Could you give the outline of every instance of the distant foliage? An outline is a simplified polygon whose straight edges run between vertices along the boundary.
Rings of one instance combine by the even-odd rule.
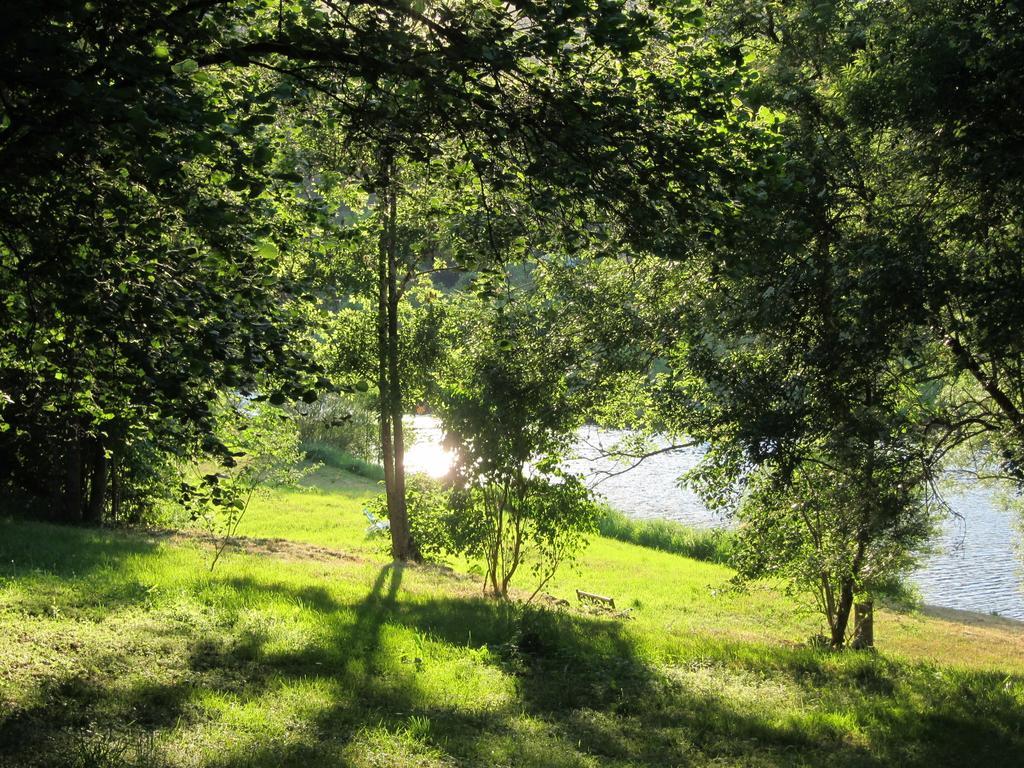
[[[348,394],[327,393],[310,403],[296,403],[293,407],[297,427],[304,446],[321,446],[330,448],[367,462],[377,462],[379,458],[379,427],[374,405],[368,395],[356,393]],[[327,458],[318,458],[326,464],[334,466]]]

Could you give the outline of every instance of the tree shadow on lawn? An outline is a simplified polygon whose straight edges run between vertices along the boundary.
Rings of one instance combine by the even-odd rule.
[[[0,578],[14,586],[14,600],[8,606],[27,616],[54,617],[57,610],[62,618],[100,620],[120,610],[144,604],[152,597],[152,584],[143,583],[137,570],[126,566],[127,561],[156,554],[160,548],[156,541],[119,531],[0,519]]]
[[[981,754],[993,765],[1015,760],[1022,746],[1021,716],[1010,689],[994,692],[997,675],[973,675],[969,686],[931,686],[915,672],[898,687],[892,676],[908,674],[880,659],[825,670],[822,653],[770,650],[772,668],[783,670],[815,699],[835,685],[849,689],[843,709],[854,712],[868,742],[852,743],[845,727],[830,725],[830,710],[781,723],[769,712],[750,714],[721,696],[694,690],[646,663],[621,623],[475,598],[426,599],[406,594],[399,600],[402,565],[384,565],[366,597],[355,604],[337,602],[326,591],[234,579],[233,586],[244,591],[263,591],[314,606],[329,628],[329,640],[286,651],[266,652],[249,645],[242,655],[271,671],[267,679],[334,679],[347,694],[315,715],[311,736],[214,763],[222,766],[306,764],[312,755],[344,752],[344,745],[368,727],[399,735],[418,717],[436,725],[436,738],[425,738],[425,746],[458,764],[489,764],[481,745],[504,740],[524,745],[532,737],[521,728],[524,716],[543,724],[550,750],[532,762],[523,752],[514,763],[525,765],[575,764],[591,757],[599,761],[689,765],[719,758],[770,765],[876,766],[893,764],[930,766],[967,764]],[[516,701],[496,709],[476,711],[433,701],[423,692],[415,665],[398,672],[379,656],[385,626],[406,627],[444,646],[490,651],[480,657],[515,679]],[[959,690],[969,693],[966,701],[948,699]]]
[[[0,575],[15,577],[37,574],[50,574],[62,577],[83,577],[95,571],[115,565],[128,557],[155,553],[159,546],[155,540],[112,529],[78,527],[41,522],[16,520],[0,517]]]
[[[800,647],[779,647],[735,646],[733,664],[737,670],[763,675],[768,672],[794,685],[819,702],[823,710],[851,712],[869,740],[872,752],[890,765],[1013,765],[1024,751],[1024,709],[1021,705],[1024,678],[1002,672],[948,668],[925,662],[898,661],[879,652],[849,650],[838,652]]]
[[[249,597],[264,590],[269,598],[302,600],[322,613],[328,636],[304,647],[273,651],[249,647],[243,656],[218,660],[222,668],[256,657],[269,674],[263,680],[271,686],[287,685],[289,681],[330,680],[344,693],[311,717],[309,732],[285,744],[250,744],[243,753],[222,756],[210,764],[230,768],[265,765],[308,765],[311,760],[335,759],[347,765],[347,746],[370,731],[394,748],[416,723],[429,723],[428,732],[413,739],[421,753],[417,759],[447,764],[489,765],[495,762],[494,748],[507,750],[506,763],[542,766],[575,765],[588,761],[686,765],[711,759],[756,755],[762,765],[790,765],[795,751],[808,765],[881,765],[864,750],[830,734],[809,736],[796,728],[772,726],[716,697],[689,690],[646,663],[622,624],[476,598],[426,599],[399,592],[404,568],[389,564],[380,570],[368,595],[356,604],[336,602],[326,594],[308,595],[287,585],[259,583],[247,578],[230,582]],[[384,655],[386,627],[409,628],[432,644],[451,649],[473,649],[484,663],[513,678],[514,699],[495,707],[476,707],[445,701],[426,691],[415,659],[396,667],[394,658]],[[247,685],[246,696],[259,696],[258,684]]]
[[[738,764],[852,766],[969,764],[981,754],[989,764],[1012,764],[1020,753],[1022,728],[1012,692],[994,693],[980,676],[970,686],[930,688],[922,682],[903,690],[891,677],[904,673],[869,664],[837,678],[817,654],[767,650],[766,668],[792,679],[815,700],[836,684],[855,688],[838,708],[820,707],[789,723],[768,709],[754,710],[714,691],[701,690],[649,664],[622,623],[476,598],[429,598],[401,590],[404,567],[393,563],[382,567],[367,595],[353,603],[336,599],[327,589],[245,577],[219,577],[217,586],[237,595],[220,606],[223,632],[211,638],[185,626],[187,645],[178,680],[141,684],[128,690],[104,682],[101,669],[44,689],[36,705],[0,720],[0,765],[23,766],[68,764],[60,750],[69,732],[92,724],[112,728],[129,723],[137,732],[210,727],[223,731],[196,696],[225,695],[248,706],[272,708],[276,695],[309,684],[331,692],[324,703],[313,703],[286,737],[240,732],[228,739],[236,745],[209,756],[205,764],[222,767],[374,764],[374,753],[387,765],[577,765],[586,763],[648,765],[697,765],[716,760]],[[443,660],[395,659],[392,630],[411,630],[445,659],[472,657],[472,675],[491,670],[511,691],[507,700],[486,706],[446,697],[430,686],[430,664],[457,663]],[[252,610],[286,601],[313,613],[316,628],[299,643],[283,644],[239,622],[230,605]],[[853,742],[846,725],[830,726],[827,715],[854,711],[863,735]],[[960,690],[987,697],[975,703],[948,699]],[[753,657],[736,665],[757,671]]]
[[[153,731],[172,729],[187,715],[195,687],[191,681],[142,683],[129,691],[113,690],[98,675],[83,674],[44,684],[36,697],[37,704],[9,713],[0,711],[0,765],[4,768],[65,768],[76,763],[76,746],[95,733],[104,741],[124,740],[141,745]],[[104,763],[98,763],[94,768],[108,768]]]

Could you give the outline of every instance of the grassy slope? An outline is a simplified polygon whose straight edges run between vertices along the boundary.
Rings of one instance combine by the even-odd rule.
[[[251,536],[292,538],[357,553],[344,559],[311,549],[283,548],[275,556],[229,553],[211,576],[206,549],[157,537],[0,521],[0,766],[60,765],[359,766],[907,765],[1016,764],[1024,744],[1024,633],[1012,623],[991,620],[973,625],[915,615],[878,616],[879,654],[828,654],[799,646],[816,625],[789,600],[766,590],[742,596],[722,591],[727,569],[609,540],[595,541],[576,574],[564,574],[550,591],[567,599],[576,587],[614,595],[631,620],[552,610],[526,612],[479,598],[477,581],[430,568],[394,569],[363,536],[362,502],[377,490],[370,482],[323,473],[314,480],[327,489],[278,493],[253,507],[242,532]]]

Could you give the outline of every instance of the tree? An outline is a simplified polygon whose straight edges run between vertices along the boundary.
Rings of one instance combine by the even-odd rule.
[[[304,90],[322,95],[323,123],[343,137],[348,153],[345,161],[375,199],[377,340],[382,449],[395,557],[411,554],[405,508],[399,310],[403,269],[410,264],[400,231],[404,195],[419,196],[409,179],[433,181],[439,160],[471,174],[487,237],[494,240],[495,198],[511,187],[534,212],[550,212],[582,230],[585,213],[604,207],[636,243],[655,244],[686,227],[688,236],[718,232],[736,215],[730,188],[748,183],[753,163],[746,150],[760,142],[757,122],[737,118],[728,93],[743,80],[735,49],[719,47],[701,31],[697,9],[627,8],[624,2],[543,6],[467,2],[452,6],[419,8],[381,4],[296,6],[278,15],[276,31],[206,52],[199,60],[204,65],[232,61],[287,74]],[[359,64],[375,60],[355,76]]]
[[[738,51],[705,34],[699,8],[628,7],[624,2],[506,5],[477,0],[422,8],[389,2],[256,4],[232,0],[171,4],[134,0],[130,3],[64,3],[20,7],[5,38],[0,127],[0,237],[5,284],[3,319],[12,330],[0,344],[6,433],[2,449],[14,483],[43,488],[30,466],[62,467],[64,507],[72,520],[102,504],[112,455],[126,446],[124,435],[142,432],[171,451],[192,430],[212,438],[209,402],[225,387],[307,400],[329,386],[304,353],[289,260],[299,238],[296,212],[310,208],[294,168],[277,162],[287,154],[281,110],[299,111],[316,96],[331,106],[323,120],[372,161],[365,176],[381,204],[376,221],[381,396],[389,403],[381,440],[389,442],[397,554],[409,552],[404,538],[398,341],[396,224],[402,168],[457,148],[460,165],[471,170],[489,193],[514,186],[530,206],[584,229],[584,214],[599,209],[618,221],[630,241],[649,248],[728,231],[739,215],[733,192],[750,183],[762,142],[760,125],[735,109],[730,94],[744,82]]]
[[[242,18],[243,10],[226,4],[176,6],[142,1],[127,3],[56,3],[18,7],[5,30],[0,80],[0,285],[0,387],[8,400],[0,415],[1,477],[45,500],[67,520],[98,521],[117,496],[110,489],[131,481],[131,452],[142,443],[174,452],[198,431],[216,449],[210,405],[220,389],[278,389],[295,396],[310,390],[312,367],[292,341],[300,325],[279,274],[270,221],[280,198],[291,194],[290,182],[272,178],[276,83],[254,72],[201,72],[194,57]]]
[[[891,233],[927,272],[916,297],[933,338],[948,349],[952,368],[962,383],[959,420],[972,426],[963,438],[975,444],[987,474],[997,474],[1019,485],[1024,477],[1024,358],[1019,330],[1024,322],[1024,276],[1021,271],[1023,166],[1021,162],[1022,112],[1019,90],[1024,78],[1024,40],[1020,3],[936,2],[932,0],[911,0],[875,9],[864,31],[865,43],[844,82],[852,124],[859,130],[884,138],[895,158],[893,181],[900,215],[887,222]]]
[[[571,339],[559,333],[556,308],[535,296],[520,295],[471,313],[474,329],[464,345],[453,353],[441,385],[439,411],[447,440],[457,452],[457,488],[452,498],[456,524],[452,537],[456,550],[483,559],[486,569],[484,588],[496,597],[507,598],[512,580],[526,562],[531,564],[538,581],[534,595],[553,577],[559,566],[571,560],[596,527],[596,510],[581,479],[558,468],[583,417],[580,400],[570,384],[575,364]]]
[[[692,288],[681,339],[669,359],[673,370],[660,392],[668,424],[710,445],[702,465],[690,477],[711,505],[731,510],[742,521],[740,571],[745,576],[785,575],[817,595],[835,647],[844,646],[854,597],[905,571],[943,507],[933,491],[944,457],[970,426],[961,419],[949,356],[929,333],[927,309],[921,299],[930,278],[927,264],[892,227],[905,215],[893,178],[901,163],[885,137],[861,130],[851,120],[845,80],[862,44],[865,20],[859,6],[807,4],[740,3],[732,28],[762,75],[743,96],[749,108],[776,122],[780,153],[774,174],[765,178],[762,196],[772,207],[748,200],[749,217],[728,241],[709,243],[705,259],[690,260]]]
[[[448,341],[445,330],[446,302],[428,276],[443,271],[464,271],[484,249],[474,220],[481,216],[481,208],[472,201],[480,194],[468,166],[453,163],[451,157],[440,156],[427,163],[391,163],[383,177],[376,156],[349,149],[336,154],[320,130],[311,133],[322,136],[303,152],[311,188],[327,210],[321,232],[330,244],[331,256],[315,267],[326,307],[321,359],[336,376],[364,389],[375,382],[381,458],[384,470],[393,556],[401,560],[414,556],[417,549],[410,532],[405,488],[403,415],[423,399]],[[499,223],[491,214],[487,226],[492,238]],[[341,209],[349,212],[339,220],[332,212]],[[334,298],[339,290],[348,295]]]
[[[740,2],[724,7],[723,24],[747,50],[761,77],[743,97],[752,108],[778,113],[783,144],[775,183],[767,187],[778,215],[751,217],[746,255],[721,249],[708,273],[719,330],[691,338],[688,364],[697,364],[710,403],[690,406],[729,449],[708,460],[733,466],[733,479],[768,471],[779,494],[811,489],[823,496],[821,481],[808,479],[806,462],[819,462],[815,474],[835,480],[834,469],[862,467],[852,480],[863,512],[853,518],[870,522],[869,509],[883,509],[900,497],[904,525],[893,519],[894,531],[913,532],[902,544],[908,551],[924,535],[929,506],[939,510],[931,483],[957,447],[972,447],[984,474],[1020,482],[1021,450],[1020,233],[1019,87],[1022,46],[1018,4],[911,1],[883,4]],[[860,461],[835,462],[850,435]],[[847,557],[843,569],[856,585],[856,559]],[[806,438],[818,434],[828,451]],[[870,480],[882,467],[885,484]],[[780,522],[794,517],[776,508]],[[838,513],[847,505],[832,495]]]

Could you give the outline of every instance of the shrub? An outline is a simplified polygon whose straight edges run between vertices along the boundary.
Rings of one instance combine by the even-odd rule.
[[[384,477],[383,468],[379,465],[365,460],[340,449],[330,443],[316,442],[303,442],[300,447],[307,459],[331,467],[342,470],[376,481],[381,481]]]
[[[514,482],[475,484],[453,493],[451,507],[455,513],[452,537],[454,549],[470,557],[483,559],[486,568],[485,586],[495,597],[507,598],[511,581],[522,566],[527,565],[537,580],[530,601],[550,581],[560,566],[573,561],[586,542],[588,536],[596,531],[597,509],[579,477],[542,466],[531,477],[519,476]]]
[[[634,519],[609,507],[602,507],[597,522],[597,530],[602,536],[703,561],[728,564],[734,550],[735,534],[725,529],[696,529],[674,521],[654,519]]]
[[[454,534],[460,523],[450,506],[451,492],[441,482],[424,474],[413,474],[406,477],[406,502],[413,548],[419,559],[442,561],[446,555],[455,554]],[[387,494],[379,494],[367,508],[377,519],[388,520]],[[390,552],[390,540],[386,546]]]

